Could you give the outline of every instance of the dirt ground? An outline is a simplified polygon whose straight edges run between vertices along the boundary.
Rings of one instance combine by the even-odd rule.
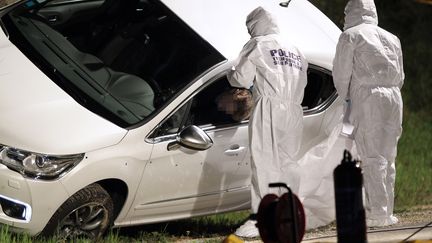
[[[430,206],[425,206],[413,208],[404,212],[394,214],[398,217],[399,221],[397,224],[388,227],[374,228],[369,228],[368,231],[384,230],[416,226],[417,227],[426,225],[432,222],[432,205],[428,205]],[[336,227],[335,222],[331,224],[326,226],[311,230],[307,231],[302,240],[310,240],[328,236],[336,236]],[[181,243],[188,242],[216,242],[219,240],[223,241],[224,237],[219,237],[208,239],[187,239],[176,241]],[[254,239],[252,240],[245,240],[244,243],[262,243],[261,239]]]
[[[399,221],[397,224],[387,227],[380,228],[380,229],[391,228],[399,228],[412,226],[425,225],[432,222],[432,205],[427,206],[417,207],[404,212],[395,214]],[[308,239],[320,237],[325,236],[336,235],[336,226],[333,222],[332,224],[312,230],[308,231],[305,235],[304,239]],[[369,228],[373,230],[377,228]]]

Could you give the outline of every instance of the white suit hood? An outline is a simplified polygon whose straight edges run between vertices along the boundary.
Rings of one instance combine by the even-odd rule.
[[[378,25],[378,18],[376,9],[375,4],[373,0],[350,0],[347,4],[344,11],[345,15],[345,19],[344,30],[346,30],[352,27],[365,23],[369,24]]]
[[[252,37],[263,36],[271,34],[277,34],[279,33],[279,29],[275,20],[270,13],[263,8],[259,7],[254,10],[247,16],[246,25],[249,33]]]

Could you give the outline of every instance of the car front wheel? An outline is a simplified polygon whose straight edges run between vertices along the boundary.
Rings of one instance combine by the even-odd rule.
[[[52,217],[40,235],[45,236],[51,236],[55,234],[61,239],[68,240],[79,238],[99,239],[111,225],[113,220],[113,202],[107,191],[98,184],[91,184],[74,194],[66,201],[63,204]]]

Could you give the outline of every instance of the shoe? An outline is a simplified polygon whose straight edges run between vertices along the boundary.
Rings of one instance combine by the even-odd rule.
[[[258,228],[256,226],[257,221],[255,220],[247,220],[244,224],[237,229],[234,234],[239,237],[244,238],[255,238],[260,236]]]
[[[389,220],[390,224],[390,225],[397,224],[399,221],[397,217],[393,215],[391,215]]]
[[[399,222],[398,218],[393,215],[390,216],[386,218],[380,219],[366,219],[366,223],[368,227],[383,227],[393,225]]]

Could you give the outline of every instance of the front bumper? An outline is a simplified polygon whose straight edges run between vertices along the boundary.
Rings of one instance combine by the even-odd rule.
[[[69,196],[67,193],[60,180],[48,181],[36,180],[25,178],[20,174],[7,168],[6,166],[0,164],[0,223],[8,225],[13,231],[24,232],[35,235],[41,232],[54,213]]]

